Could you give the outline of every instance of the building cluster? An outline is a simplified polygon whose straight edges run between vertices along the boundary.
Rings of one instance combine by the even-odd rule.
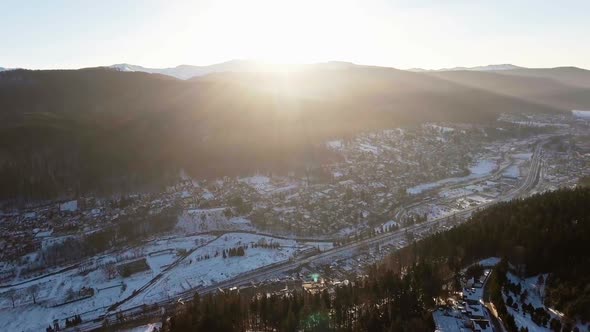
[[[139,194],[109,199],[99,199],[92,197],[80,197],[75,199],[58,201],[45,204],[17,209],[5,209],[0,212],[0,280],[9,280],[17,274],[22,278],[30,277],[44,272],[48,267],[41,259],[43,250],[73,237],[77,237],[116,225],[123,218],[143,212],[154,213],[173,205],[178,201],[178,193],[164,193],[160,194]]]
[[[244,229],[282,235],[312,238],[325,237],[346,241],[367,233],[379,233],[418,222],[447,217],[451,218],[456,214],[505,196],[521,184],[531,168],[535,147],[540,137],[561,134],[543,146],[541,160],[542,168],[536,190],[540,191],[575,185],[579,178],[590,174],[590,144],[588,139],[588,122],[571,119],[564,115],[503,115],[496,124],[489,125],[453,124],[432,124],[360,134],[353,137],[326,142],[325,148],[332,156],[329,160],[315,163],[299,173],[263,174],[247,177],[226,177],[210,180],[194,180],[182,173],[177,183],[158,193],[146,193],[107,198],[81,197],[16,208],[4,204],[0,209],[0,283],[40,273],[47,268],[38,254],[44,249],[71,237],[77,237],[116,225],[123,218],[144,213],[152,214],[172,206],[182,207],[181,225],[199,225],[182,229],[191,233],[218,230]],[[343,270],[355,270],[355,263],[342,261]]]
[[[491,268],[486,268],[480,276],[468,278],[462,278],[461,282],[463,287],[462,291],[456,295],[440,301],[438,310],[433,312],[433,316],[437,331],[443,332],[458,331],[490,332],[493,331],[490,313],[485,307],[483,299],[484,287],[491,272]]]

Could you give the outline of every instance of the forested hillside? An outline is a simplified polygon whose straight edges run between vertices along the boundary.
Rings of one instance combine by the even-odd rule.
[[[361,66],[327,67],[316,65],[296,72],[220,73],[185,81],[162,75],[137,72],[122,72],[104,68],[77,70],[32,71],[22,70],[0,72],[0,200],[22,200],[56,198],[87,193],[103,194],[149,189],[167,183],[182,167],[194,176],[203,177],[240,174],[261,170],[283,171],[300,169],[307,165],[319,164],[324,153],[319,144],[327,138],[352,134],[359,131],[386,128],[425,121],[488,121],[496,119],[500,112],[553,112],[555,108],[421,74],[386,68]]]
[[[578,316],[590,320],[590,276],[590,253],[588,249],[588,239],[590,239],[590,214],[587,206],[590,201],[590,188],[580,188],[575,190],[563,190],[534,196],[528,199],[498,204],[475,215],[471,221],[452,230],[438,234],[418,243],[417,248],[418,255],[434,262],[446,264],[455,271],[466,264],[481,258],[493,256],[505,257],[520,270],[523,276],[530,276],[542,273],[551,273],[548,280],[550,305],[572,317]]]
[[[564,311],[570,319],[590,320],[589,292],[590,254],[587,249],[587,240],[590,236],[590,223],[587,205],[590,200],[590,188],[572,190],[563,190],[537,195],[530,198],[499,204],[476,214],[470,221],[452,230],[429,237],[393,254],[384,262],[370,269],[367,278],[337,289],[332,296],[326,292],[314,295],[295,292],[293,296],[254,297],[235,294],[223,294],[201,298],[197,295],[182,314],[173,317],[168,325],[168,331],[239,331],[249,329],[264,331],[294,331],[300,329],[310,331],[432,331],[433,327],[429,312],[434,307],[433,298],[443,294],[442,285],[465,266],[485,257],[498,256],[506,258],[525,275],[549,272],[547,305]]]

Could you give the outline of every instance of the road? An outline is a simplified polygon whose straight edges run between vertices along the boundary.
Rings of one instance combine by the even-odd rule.
[[[406,237],[406,232],[414,232],[429,228],[449,218],[446,216],[410,226],[393,232],[379,234],[373,237],[360,240],[342,245],[329,250],[302,257],[298,257],[291,261],[273,264],[252,271],[246,272],[235,277],[210,286],[189,290],[178,294],[175,298],[161,301],[156,304],[160,307],[169,308],[176,305],[180,299],[190,300],[196,291],[202,295],[211,293],[218,290],[268,279],[286,272],[291,271],[311,262],[333,258],[348,252],[354,252],[360,248],[402,239]],[[502,201],[506,201],[521,197],[530,191],[537,182],[541,166],[542,143],[538,143],[535,148],[531,160],[531,165],[524,181],[521,185],[500,199],[481,204],[456,213],[457,218],[467,216],[476,211]],[[108,319],[111,323],[116,321],[117,312],[124,314],[127,320],[131,320],[144,314],[144,306],[137,306],[125,310],[113,311],[129,300],[127,299],[111,307],[111,308],[101,319],[87,320],[74,328],[65,331],[90,331],[102,328],[102,319]]]

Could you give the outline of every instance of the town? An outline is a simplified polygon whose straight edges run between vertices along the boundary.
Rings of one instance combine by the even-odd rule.
[[[225,177],[217,179],[193,179],[182,171],[175,184],[158,193],[128,193],[113,197],[76,197],[31,205],[4,203],[0,207],[0,319],[8,330],[41,330],[49,326],[54,330],[75,327],[85,330],[163,310],[197,292],[204,293],[221,291],[278,288],[282,291],[299,287],[311,292],[354,280],[369,266],[396,250],[431,234],[451,228],[467,219],[472,213],[494,203],[576,185],[579,179],[590,175],[590,120],[585,113],[574,112],[564,115],[524,115],[504,114],[493,124],[429,123],[413,127],[394,128],[326,141],[324,148],[329,157],[313,162],[302,172],[289,171],[284,174],[259,173],[246,177]],[[453,309],[435,314],[435,322],[450,325],[448,315],[460,316],[468,305],[453,303]],[[471,317],[486,330],[485,316]],[[478,299],[466,302],[477,306]]]

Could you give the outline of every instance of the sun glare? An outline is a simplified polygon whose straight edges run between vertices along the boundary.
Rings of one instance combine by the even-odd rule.
[[[355,48],[346,44],[346,39],[359,33],[359,18],[353,19],[354,6],[344,6],[342,2],[332,1],[305,1],[285,3],[281,1],[259,0],[257,1],[245,1],[229,4],[222,2],[213,4],[204,12],[199,13],[193,22],[187,23],[187,30],[181,33],[183,40],[188,36],[200,36],[191,43],[190,52],[196,54],[209,53],[213,51],[203,49],[203,45],[215,45],[215,54],[211,54],[211,58],[249,58],[274,63],[307,63],[331,60],[337,60],[332,55],[339,49],[345,58],[351,58]],[[202,30],[207,29],[206,33]]]

